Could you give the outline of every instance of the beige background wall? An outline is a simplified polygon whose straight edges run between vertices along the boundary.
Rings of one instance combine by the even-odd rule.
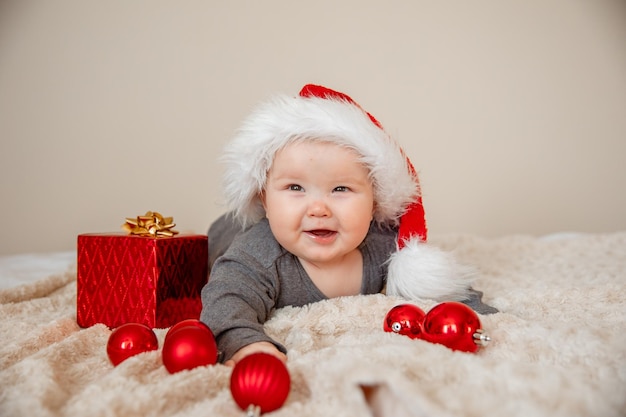
[[[0,254],[73,249],[78,233],[116,231],[125,218],[153,209],[175,217],[179,230],[201,233],[222,212],[216,155],[253,104],[277,91],[295,94],[308,81],[346,91],[376,116],[404,147],[420,172],[431,233],[468,233],[493,236],[515,233],[543,234],[559,231],[605,232],[626,228],[626,2],[617,0],[443,1],[180,1],[0,0],[0,212],[2,223]]]

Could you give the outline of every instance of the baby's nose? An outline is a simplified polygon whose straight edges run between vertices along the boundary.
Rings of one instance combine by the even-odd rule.
[[[314,200],[310,203],[308,213],[309,211],[309,216],[316,217],[325,217],[329,215],[330,211],[327,205],[323,200],[318,198]]]

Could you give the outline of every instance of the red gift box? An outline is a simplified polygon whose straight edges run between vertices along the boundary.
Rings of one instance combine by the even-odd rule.
[[[179,235],[171,237],[151,237],[123,234],[80,234],[77,243],[77,322],[82,327],[88,327],[97,323],[102,323],[112,328],[130,322],[142,323],[153,328],[167,328],[184,319],[199,318],[201,307],[200,293],[208,278],[208,243],[206,235]]]

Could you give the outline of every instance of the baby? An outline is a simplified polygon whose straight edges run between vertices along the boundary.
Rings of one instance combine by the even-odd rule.
[[[211,276],[202,293],[203,310],[200,317],[213,331],[226,364],[233,365],[248,354],[263,351],[286,361],[286,348],[265,334],[262,327],[274,310],[286,306],[300,306],[334,297],[380,293],[387,284],[387,293],[401,296],[463,301],[482,314],[497,311],[481,302],[481,293],[470,289],[467,272],[442,252],[425,244],[426,229],[417,176],[411,164],[395,141],[386,134],[379,122],[346,95],[320,86],[306,85],[297,97],[280,96],[258,107],[245,122],[238,134],[225,150],[225,194],[233,211],[219,218],[209,229]]]

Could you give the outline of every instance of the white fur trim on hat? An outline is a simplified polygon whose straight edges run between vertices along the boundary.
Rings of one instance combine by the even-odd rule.
[[[467,298],[467,291],[470,286],[474,271],[471,267],[458,263],[452,254],[417,239],[412,239],[405,242],[405,246],[391,255],[389,263],[386,294],[411,299],[432,299],[438,301],[459,301]]]
[[[327,141],[353,149],[361,155],[361,162],[369,169],[374,188],[375,208],[374,218],[378,223],[396,224],[408,205],[419,197],[419,187],[417,179],[411,172],[407,164],[407,160],[399,146],[387,133],[372,122],[367,113],[358,106],[345,100],[329,97],[308,97],[279,95],[257,107],[245,121],[233,139],[227,145],[220,160],[225,164],[224,181],[224,192],[227,204],[237,218],[244,226],[255,223],[265,215],[259,196],[265,184],[266,175],[272,164],[276,152],[291,142],[303,140],[316,140]]]

